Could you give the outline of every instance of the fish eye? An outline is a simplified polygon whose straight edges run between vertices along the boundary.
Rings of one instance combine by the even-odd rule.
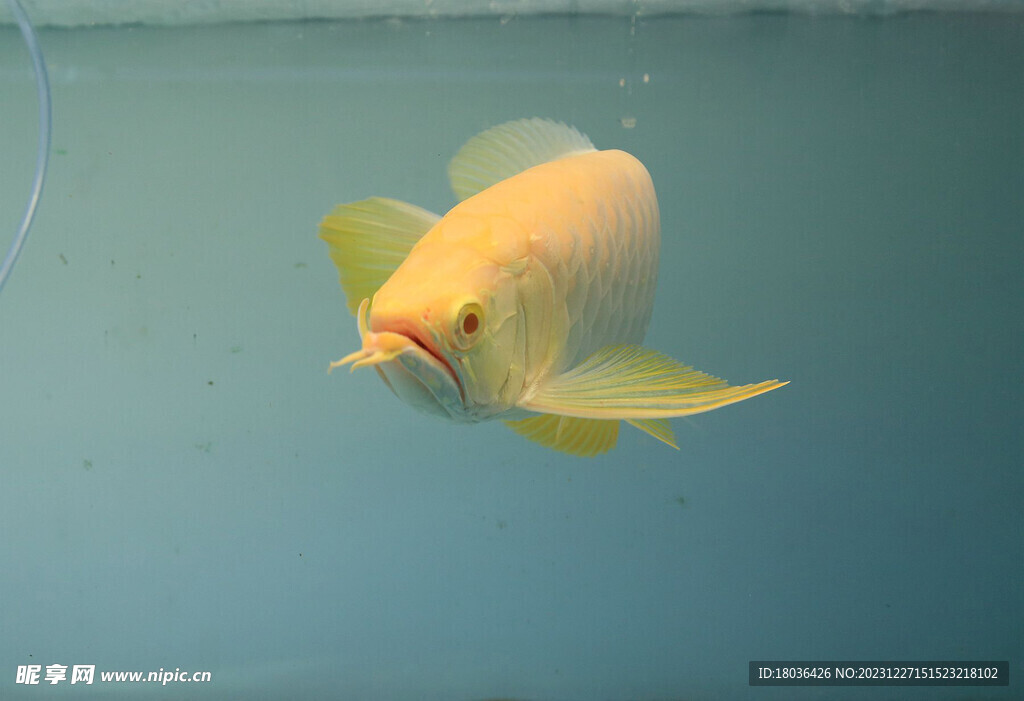
[[[458,313],[454,327],[454,345],[461,350],[467,350],[474,346],[482,335],[484,316],[482,307],[476,302],[463,305]]]

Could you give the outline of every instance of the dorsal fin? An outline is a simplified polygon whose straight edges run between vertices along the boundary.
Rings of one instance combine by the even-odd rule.
[[[441,217],[410,204],[388,198],[372,197],[365,200],[336,206],[321,222],[319,236],[329,244],[329,253],[339,272],[339,280],[346,295],[349,311],[355,314],[363,298],[370,298],[405,259],[414,245]]]
[[[455,155],[449,165],[448,171],[452,188],[457,197],[461,201],[505,179],[534,166],[567,156],[596,150],[589,139],[574,128],[549,119],[532,118],[512,121],[490,128],[469,139]]]

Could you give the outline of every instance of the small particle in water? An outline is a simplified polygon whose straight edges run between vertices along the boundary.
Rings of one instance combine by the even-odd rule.
[[[59,253],[58,256],[60,260],[64,265],[68,265],[68,262],[66,258],[63,253]]]
[[[297,269],[307,268],[308,267],[306,263],[304,262],[296,262],[293,267]]]
[[[115,265],[115,260],[111,259],[110,261],[110,265],[113,266]]]
[[[54,152],[57,155],[67,155],[68,151],[66,149],[58,148],[60,149],[55,149]]]
[[[504,530],[507,526],[507,522],[504,520],[498,520],[496,523],[498,529],[500,530]]]
[[[636,117],[628,116],[620,118],[620,122],[623,128],[630,129],[635,128],[637,121]]]
[[[619,85],[619,87],[625,87],[626,83],[626,79],[624,78],[620,78],[618,83]]]
[[[243,348],[241,345],[235,345],[230,348],[230,353],[235,354],[242,352]]]
[[[207,382],[208,386],[212,386],[214,385],[214,381],[212,380],[210,380]]]
[[[208,454],[212,452],[212,448],[213,444],[212,441],[209,441],[205,443],[200,443],[194,444],[195,448],[200,451]]]
[[[91,470],[92,469],[93,465],[92,461],[88,459],[83,459],[83,468],[87,471]]]
[[[648,73],[644,73],[643,78],[642,77],[643,83],[648,84],[650,81],[650,76]]]
[[[684,497],[680,496],[675,499],[675,502],[680,506],[686,507],[686,501]]]

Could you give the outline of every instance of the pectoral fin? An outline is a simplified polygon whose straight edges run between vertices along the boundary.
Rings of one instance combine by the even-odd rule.
[[[439,220],[439,216],[415,206],[393,199],[374,197],[368,199],[338,206],[322,220],[318,235],[329,244],[329,253],[339,272],[339,280],[345,293],[350,313],[356,314],[360,301],[365,298],[370,298],[406,258],[414,245]]]
[[[504,422],[515,432],[530,440],[552,449],[582,457],[591,457],[611,450],[616,445],[619,422],[614,420],[603,420],[583,419],[547,414],[519,420],[512,420]]]
[[[661,353],[634,345],[606,347],[596,352],[575,368],[549,380],[518,406],[531,411],[592,419],[658,419],[700,413],[743,400],[787,384],[776,380],[741,386],[730,386],[724,381],[688,367]],[[656,437],[658,433],[647,431]]]

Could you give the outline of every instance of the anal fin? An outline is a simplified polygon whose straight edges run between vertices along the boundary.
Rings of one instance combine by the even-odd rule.
[[[543,446],[562,452],[582,457],[592,457],[606,452],[612,449],[617,441],[619,421],[615,420],[585,419],[547,414],[520,419],[504,421],[511,429],[520,435]]]

